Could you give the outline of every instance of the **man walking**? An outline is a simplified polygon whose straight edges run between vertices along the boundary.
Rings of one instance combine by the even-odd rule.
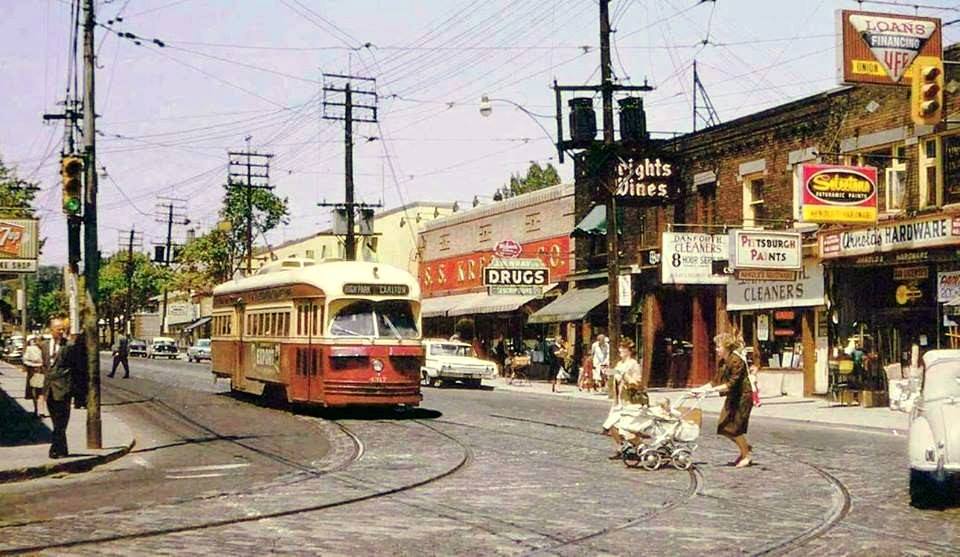
[[[125,334],[121,334],[118,338],[113,348],[113,359],[112,370],[108,375],[108,377],[114,377],[118,367],[121,363],[125,372],[122,378],[129,378],[129,366],[128,362],[129,342]]]
[[[60,318],[54,318],[50,324],[52,340],[49,349],[49,368],[45,374],[44,396],[53,425],[52,442],[49,452],[49,457],[55,459],[68,456],[68,450],[66,434],[70,416],[71,395],[73,388],[73,358],[70,358],[66,335],[69,324],[68,320]]]

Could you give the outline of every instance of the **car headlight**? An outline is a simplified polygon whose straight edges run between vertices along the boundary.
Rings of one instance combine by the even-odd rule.
[[[448,364],[443,364],[440,368],[444,371],[448,371],[452,369],[452,367]]]
[[[379,359],[374,358],[371,363],[373,369],[376,373],[380,373],[384,370],[384,366],[383,362]]]

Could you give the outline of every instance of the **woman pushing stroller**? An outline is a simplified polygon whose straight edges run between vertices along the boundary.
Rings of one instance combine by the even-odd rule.
[[[603,425],[603,431],[612,437],[616,452],[608,458],[613,459],[621,459],[624,440],[618,425],[625,420],[632,420],[650,404],[643,380],[642,368],[635,358],[635,344],[629,340],[623,340],[618,347],[619,360],[610,379],[613,383],[614,403]]]

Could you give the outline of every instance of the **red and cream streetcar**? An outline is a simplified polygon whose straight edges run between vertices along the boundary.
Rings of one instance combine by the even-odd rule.
[[[364,405],[418,405],[421,399],[419,374],[423,358],[420,336],[420,291],[417,279],[403,270],[377,263],[336,261],[316,263],[310,260],[288,259],[263,267],[257,275],[224,283],[215,288],[212,321],[212,369],[215,376],[229,378],[232,390],[290,401],[331,406]]]

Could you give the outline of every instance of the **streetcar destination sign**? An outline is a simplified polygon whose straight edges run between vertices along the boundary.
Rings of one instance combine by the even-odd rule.
[[[404,296],[409,295],[409,286],[402,284],[374,284],[352,283],[348,283],[343,286],[343,295],[371,296]]]

